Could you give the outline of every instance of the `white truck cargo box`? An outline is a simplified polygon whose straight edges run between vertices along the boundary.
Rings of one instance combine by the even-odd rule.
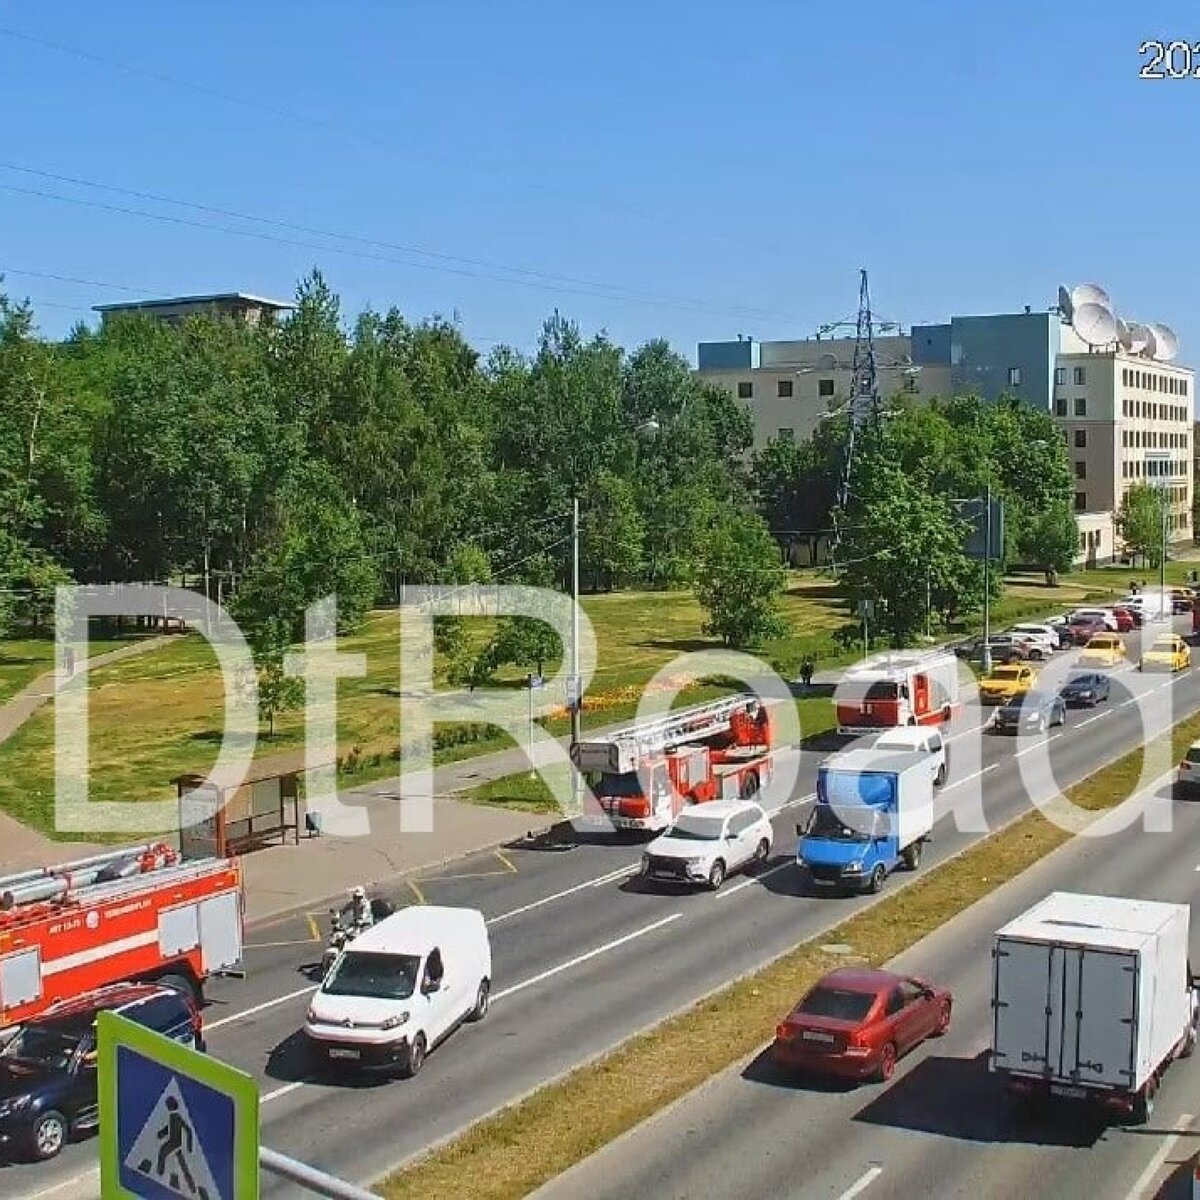
[[[1189,963],[1189,907],[1185,905],[1059,892],[1050,895],[997,932],[993,952],[993,1046],[991,1069],[1050,1082],[1051,1090],[1072,1096],[1083,1088],[1135,1092],[1172,1057],[1190,1027],[1192,1015]]]

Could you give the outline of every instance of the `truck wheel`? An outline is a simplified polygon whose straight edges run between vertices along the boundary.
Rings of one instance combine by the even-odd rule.
[[[725,880],[726,872],[725,864],[722,860],[718,859],[713,864],[710,870],[708,878],[708,885],[710,890],[715,891],[719,890]]]
[[[161,975],[152,981],[157,985],[174,990],[184,996],[199,1008],[202,1001],[197,988],[189,977],[176,973]]]
[[[1188,1058],[1192,1056],[1195,1051],[1197,1044],[1197,1027],[1196,1018],[1193,1018],[1184,1039],[1182,1047],[1179,1054],[1179,1058]]]
[[[912,844],[904,850],[903,857],[906,868],[911,871],[915,871],[919,867],[922,855],[922,846],[919,841]]]
[[[490,1004],[490,981],[485,977],[480,983],[478,989],[476,1003],[467,1018],[469,1022],[477,1022],[482,1020],[487,1014]]]
[[[869,891],[873,894],[877,894],[882,890],[886,876],[886,870],[881,863],[875,867],[871,873],[869,881]]]
[[[754,797],[759,792],[759,778],[756,772],[750,772],[743,780],[741,791],[741,799],[748,800]]]
[[[1157,1088],[1157,1078],[1152,1076],[1135,1096],[1132,1112],[1132,1119],[1135,1124],[1146,1124],[1149,1120],[1153,1113]]]

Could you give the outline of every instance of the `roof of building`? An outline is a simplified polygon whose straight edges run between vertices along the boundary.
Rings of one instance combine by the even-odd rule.
[[[145,310],[190,304],[213,304],[236,301],[260,305],[277,310],[290,310],[296,307],[291,302],[278,300],[249,293],[232,292],[225,293],[193,295],[125,302],[93,306],[94,311],[100,312]]]

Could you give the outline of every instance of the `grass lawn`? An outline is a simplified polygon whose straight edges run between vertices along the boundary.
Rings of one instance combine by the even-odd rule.
[[[0,705],[9,700],[39,676],[53,669],[55,643],[53,637],[0,640]],[[106,637],[91,635],[88,644],[89,658],[132,644],[136,637]]]
[[[928,872],[903,890],[782,956],[766,968],[732,984],[604,1056],[497,1113],[376,1187],[385,1200],[452,1194],[460,1200],[519,1200],[768,1042],[776,1023],[825,972],[853,960],[882,965],[1066,842],[1072,836],[1034,810],[956,858]],[[1110,808],[1130,795],[1140,775],[1143,750],[1137,749],[1068,791],[1068,799],[1080,808],[1095,812]],[[1166,735],[1176,758],[1200,731],[1200,716],[1193,716]],[[849,946],[852,957],[831,955],[823,946]]]
[[[91,678],[91,794],[97,800],[154,800],[173,796],[172,778],[185,773],[206,773],[215,759],[223,715],[222,685],[214,654],[199,636],[183,638],[158,651],[95,671]],[[585,729],[633,717],[644,683],[682,653],[717,647],[702,634],[703,613],[690,593],[622,593],[583,598],[598,644],[597,671],[585,700]],[[398,613],[374,612],[358,632],[340,644],[341,651],[365,655],[366,676],[340,680],[338,715],[339,747],[345,782],[353,785],[396,773],[400,741],[398,686]],[[790,678],[805,654],[812,653],[820,670],[857,656],[838,647],[832,636],[848,619],[829,579],[814,572],[796,572],[782,604],[791,635],[762,648],[760,656]],[[54,712],[49,704],[0,747],[0,809],[44,831],[51,831]],[[996,622],[1072,606],[1088,596],[1086,584],[1047,588],[1040,579],[1016,580],[994,614]],[[448,761],[510,746],[508,736],[485,725],[439,730],[436,760]],[[303,748],[304,715],[297,711],[279,716],[275,738],[259,737],[255,760],[297,755]],[[553,735],[566,734],[570,723],[561,708],[564,697],[541,693],[549,714],[542,722]],[[677,703],[695,702],[715,693],[702,686],[690,686]],[[472,621],[472,634],[487,637],[487,621]],[[501,681],[519,687],[520,674],[513,669]],[[682,685],[696,673],[677,679]],[[558,664],[546,663],[550,675]]]

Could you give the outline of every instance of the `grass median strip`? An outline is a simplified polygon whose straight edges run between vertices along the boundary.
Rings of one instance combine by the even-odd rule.
[[[431,1195],[455,1195],[458,1200],[512,1200],[522,1198],[748,1054],[770,1037],[775,1024],[805,989],[831,968],[846,962],[809,941],[769,965],[496,1114],[384,1181],[377,1190],[388,1200]],[[890,960],[1070,839],[1071,835],[1034,810],[940,867],[930,869],[899,892],[819,936],[820,945],[849,944],[857,955],[879,965]],[[1174,764],[1191,741],[1200,737],[1200,713],[1183,721],[1149,747],[1136,749],[1066,791],[1066,798],[1080,809],[1097,812],[1111,808],[1135,792],[1146,757],[1169,747]]]

